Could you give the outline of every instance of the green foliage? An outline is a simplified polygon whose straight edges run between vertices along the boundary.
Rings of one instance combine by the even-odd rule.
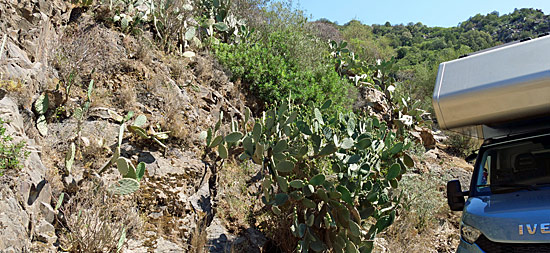
[[[149,1],[143,0],[109,0],[109,9],[115,13],[111,20],[119,25],[123,32],[132,32],[137,33],[143,23],[148,21],[152,11],[154,8],[154,2],[150,0]]]
[[[117,158],[115,160],[113,155],[112,161],[114,159],[119,173],[124,177],[117,182],[110,186],[109,190],[114,194],[123,195],[131,194],[138,190],[140,186],[140,182],[144,175],[145,171],[145,163],[141,162],[134,166],[131,160],[123,157],[119,157],[119,154],[116,154]]]
[[[133,193],[138,190],[139,190],[139,183],[137,180],[130,178],[122,178],[115,183],[109,187],[109,191],[114,194],[119,195],[127,195]]]
[[[366,85],[379,90],[384,93],[385,100],[389,108],[388,114],[389,118],[388,123],[391,126],[396,123],[402,134],[405,134],[404,130],[408,128],[413,128],[415,125],[424,123],[421,116],[423,112],[420,108],[421,104],[402,92],[396,91],[398,87],[401,88],[402,84],[396,81],[395,74],[399,69],[394,58],[388,61],[384,60],[379,60],[376,64],[372,65],[363,60],[355,58],[355,54],[349,50],[345,41],[338,43],[334,41],[330,41],[331,54],[336,62],[336,68],[339,74],[343,76],[354,80],[356,86],[361,86]]]
[[[146,167],[144,162],[140,162],[134,165],[133,161],[121,156],[121,147],[125,129],[126,129],[126,122],[130,120],[134,114],[131,110],[122,120],[119,130],[118,140],[118,144],[112,156],[109,160],[100,170],[97,174],[101,174],[113,165],[116,165],[117,169],[123,178],[114,183],[109,187],[109,191],[114,194],[125,195],[133,193],[139,189],[141,180],[144,176]],[[146,125],[146,117],[143,115],[139,115],[134,121],[132,126],[136,127],[145,132],[144,130],[139,127]]]
[[[59,196],[55,207],[54,210],[56,212],[58,211],[62,204],[64,199],[64,194],[66,193],[61,193]]]
[[[151,5],[151,17],[149,17],[148,21],[152,21],[156,36],[161,45],[162,48],[169,52],[176,51],[182,54],[186,51],[182,48],[187,48],[193,41],[196,45],[200,45],[200,41],[196,36],[197,27],[195,26],[187,25],[187,20],[192,16],[193,6],[182,0],[159,0],[154,1],[155,5]]]
[[[413,166],[412,159],[404,152],[413,144],[398,128],[396,132],[385,122],[380,122],[376,117],[357,115],[353,113],[329,113],[331,102],[326,101],[321,108],[301,108],[283,102],[263,114],[262,118],[255,121],[252,130],[248,133],[245,120],[240,122],[234,132],[224,137],[218,133],[223,118],[221,116],[215,127],[202,134],[206,141],[208,152],[217,149],[221,159],[227,158],[227,154],[219,151],[237,147],[243,147],[238,157],[243,160],[251,160],[263,168],[262,193],[262,202],[272,210],[274,216],[291,217],[292,221],[289,230],[299,241],[295,248],[299,251],[319,251],[332,250],[336,252],[355,251],[368,252],[372,250],[374,237],[393,223],[400,200],[400,196],[390,196],[390,190],[396,188],[407,167]]]
[[[349,47],[357,56],[357,57],[366,61],[371,64],[375,63],[376,59],[383,59],[388,60],[395,55],[394,49],[390,44],[389,38],[382,36],[375,36],[373,33],[373,28],[370,26],[361,24],[358,20],[352,20],[344,25],[341,30],[343,39],[349,43]]]
[[[403,190],[404,199],[401,208],[403,213],[406,213],[408,222],[410,222],[410,226],[416,229],[420,232],[434,227],[437,220],[437,214],[443,210],[447,211],[446,199],[442,193],[438,190],[439,187],[445,185],[450,176],[448,175],[442,175],[435,173],[430,173],[422,175],[409,174],[403,177],[401,190]]]
[[[164,148],[166,148],[166,145],[160,141],[169,138],[168,133],[170,133],[169,131],[159,132],[155,131],[153,127],[151,125],[149,131],[149,132],[143,128],[146,126],[147,119],[145,115],[139,115],[134,121],[132,125],[130,125],[127,127],[129,131],[135,134],[144,139],[150,139],[152,140],[159,145]]]
[[[0,176],[4,175],[6,170],[16,170],[20,169],[23,165],[21,164],[22,160],[26,159],[30,153],[24,150],[26,144],[24,141],[16,142],[14,141],[12,136],[6,134],[6,129],[4,125],[6,122],[0,118]]]
[[[475,30],[471,30],[461,34],[459,38],[459,42],[461,45],[465,45],[469,47],[474,51],[478,51],[483,49],[488,48],[494,45],[493,40],[489,33],[482,31]],[[447,47],[446,44],[445,45],[437,49],[442,49]]]
[[[336,107],[349,107],[353,95],[353,89],[347,80],[342,80],[334,70],[332,59],[327,57],[329,53],[326,43],[322,41],[310,30],[305,15],[300,11],[292,8],[290,4],[276,2],[263,9],[256,17],[247,16],[248,19],[259,19],[265,22],[254,22],[255,26],[247,27],[247,30],[239,29],[243,34],[237,44],[227,40],[212,44],[217,60],[231,72],[233,80],[241,80],[257,98],[268,104],[290,98],[297,103],[306,103],[310,102],[319,103],[328,99],[332,99]]]
[[[121,251],[123,246],[126,239],[126,227],[124,227],[122,231],[122,233],[117,244],[117,253]]]
[[[145,163],[141,162],[135,167],[129,159],[123,157],[119,157],[116,161],[118,171],[123,177],[124,178],[130,178],[134,179],[139,182],[140,182],[144,174],[145,167]]]
[[[529,37],[533,38],[548,31],[550,27],[550,22],[547,15],[546,15],[540,10],[529,8],[523,8],[521,9],[516,9],[511,13],[500,16],[498,12],[493,12],[486,15],[477,14],[477,15],[468,19],[467,21],[460,23],[459,28],[463,31],[468,31],[473,30],[489,33],[493,40],[506,43],[511,41],[524,39]]]
[[[73,113],[74,117],[76,118],[78,123],[77,127],[77,131],[79,140],[80,142],[80,138],[82,127],[83,122],[87,117],[88,112],[91,104],[91,97],[93,92],[94,86],[94,81],[92,78],[89,83],[86,94],[86,98],[85,102],[81,106],[76,108]]]
[[[174,52],[186,57],[193,57],[195,52],[189,51],[189,47],[201,48],[204,41],[215,44],[220,42],[229,43],[244,41],[249,37],[251,32],[243,20],[232,14],[231,1],[227,0],[203,0],[192,2],[195,6],[184,0],[115,0],[109,2],[109,7],[114,13],[112,21],[120,27],[122,31],[136,33],[149,29],[153,32],[161,48],[168,52]]]
[[[194,9],[192,5],[183,0],[114,0],[112,1],[103,1],[109,4],[109,8],[113,13],[112,21],[120,27],[122,31],[137,34],[146,29],[151,29],[161,48],[168,52],[176,52],[183,56],[189,46],[193,43],[195,46],[200,47],[201,43],[197,36],[197,26],[190,25],[188,24]],[[188,52],[185,56],[189,56]]]
[[[288,48],[292,46],[288,41],[301,39],[298,35],[280,32],[275,32],[267,36],[267,40],[254,43],[243,43],[234,45],[222,44],[214,47],[216,56],[220,62],[232,72],[232,78],[241,80],[248,85],[254,95],[269,104],[286,99],[290,97],[298,103],[306,103],[310,101],[319,103],[327,99],[333,99],[339,106],[349,101],[348,95],[350,87],[346,81],[342,81],[329,63],[321,59],[311,62],[308,67],[301,64],[297,55],[289,54]]]
[[[455,59],[462,55],[494,46],[500,44],[536,36],[547,32],[550,27],[549,17],[539,10],[529,9],[517,9],[512,13],[500,16],[498,12],[493,12],[486,15],[479,14],[461,23],[456,27],[445,28],[439,27],[428,27],[420,23],[413,23],[392,25],[388,23],[381,25],[363,25],[359,21],[353,20],[340,27],[342,37],[348,44],[349,49],[355,53],[355,59],[364,61],[372,65],[379,59],[389,61],[393,56],[397,60],[396,65],[400,67],[399,72],[392,73],[398,82],[405,84],[397,88],[399,93],[405,96],[409,96],[415,100],[422,101],[419,106],[426,111],[432,111],[431,98],[439,64],[444,61]]]

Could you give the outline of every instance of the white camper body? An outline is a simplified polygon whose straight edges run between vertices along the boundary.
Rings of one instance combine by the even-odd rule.
[[[536,39],[507,45],[478,52],[464,58],[447,62],[441,64],[434,92],[433,103],[440,128],[466,131],[470,130],[469,134],[485,139],[479,150],[469,186],[467,191],[463,191],[459,180],[449,181],[447,185],[447,201],[452,211],[463,211],[460,225],[460,243],[456,252],[550,252],[550,238],[546,232],[539,232],[530,229],[548,225],[548,216],[550,208],[550,194],[550,35]],[[529,233],[524,232],[524,226],[529,228]]]
[[[440,64],[439,70],[433,96],[433,105],[439,125],[442,129],[454,129],[468,127],[475,127],[470,129],[482,129],[481,125],[490,125],[522,119],[546,115],[550,115],[550,35],[522,42],[513,43],[475,53],[466,57]]]

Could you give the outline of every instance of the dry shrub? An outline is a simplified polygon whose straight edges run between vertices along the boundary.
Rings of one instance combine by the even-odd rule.
[[[266,210],[266,215],[262,215],[259,219],[266,219],[261,222],[260,231],[270,240],[264,245],[264,249],[268,252],[294,252],[298,243],[299,239],[294,236],[291,231],[290,228],[292,224],[292,214],[288,213],[277,216],[272,214],[267,214]]]
[[[174,88],[165,87],[162,92],[157,93],[162,96],[164,101],[163,111],[162,109],[163,116],[160,120],[160,124],[163,130],[170,131],[170,136],[180,140],[184,141],[185,144],[191,144],[190,138],[191,139],[189,130],[193,128],[190,125],[191,122],[184,116],[184,109],[183,102],[178,95],[178,91]]]
[[[250,206],[262,206],[257,197],[253,196],[253,194],[249,194],[249,187],[246,181],[252,181],[251,178],[253,175],[253,165],[247,162],[242,164],[230,163],[225,164],[224,168],[220,172],[219,184],[222,189],[223,194],[219,203],[218,214],[229,226],[231,228],[247,228],[251,222],[249,217],[253,211]]]
[[[168,52],[176,51],[180,46],[185,45],[185,40],[183,35],[185,34],[188,18],[192,16],[191,11],[187,11],[185,7],[186,1],[182,0],[162,1],[156,0],[155,3],[156,8],[155,11],[158,14],[156,16],[160,25],[155,25],[154,28],[161,47]]]
[[[266,22],[266,17],[264,16],[264,12],[263,8],[269,5],[270,0],[232,0],[231,3],[231,12],[238,17],[246,20],[247,24],[253,27],[258,27],[262,23]]]
[[[292,224],[292,215],[289,213],[276,216],[262,203],[257,191],[261,190],[261,180],[260,167],[250,162],[237,164],[234,160],[225,164],[222,170],[219,171],[219,181],[218,186],[222,194],[219,201],[216,215],[224,221],[225,225],[231,233],[236,234],[249,228],[252,227],[262,232],[269,240],[263,248],[268,252],[294,252],[298,239],[294,237],[289,229]],[[239,248],[232,252],[247,252]]]
[[[448,137],[444,143],[447,147],[446,151],[452,155],[455,155],[459,157],[466,157],[478,149],[481,143],[479,139],[468,136],[457,132],[445,131],[445,133]]]
[[[435,174],[406,174],[400,183],[400,187],[404,195],[402,206],[398,211],[398,216],[394,224],[392,224],[382,236],[388,241],[388,248],[389,252],[446,252],[451,251],[456,248],[458,234],[454,224],[458,217],[452,214],[448,208],[446,199],[444,195],[444,187],[446,180]]]
[[[85,162],[85,167],[96,168],[100,168],[105,162],[105,157],[110,151],[107,146],[105,139],[99,137],[95,138],[89,135],[89,145],[85,145],[81,140],[81,145],[78,151],[77,155],[80,155],[79,160]]]
[[[16,104],[20,105],[20,108],[32,108],[32,99],[35,94],[35,89],[25,80],[21,80],[3,79],[3,73],[0,72],[0,97],[4,97],[7,94],[11,98],[15,100]]]
[[[317,20],[319,21],[312,22],[308,24],[312,30],[314,34],[320,37],[323,41],[327,41],[331,40],[334,41],[339,42],[343,40],[343,38],[336,24],[334,24],[327,20]]]
[[[119,103],[120,107],[126,110],[127,111],[133,110],[136,104],[136,89],[133,85],[128,82],[125,82],[120,85],[122,86],[119,91],[119,96],[117,96],[117,102]]]
[[[205,217],[199,220],[196,224],[196,226],[193,231],[191,235],[190,244],[191,249],[190,252],[196,253],[200,253],[205,252],[205,248],[208,240],[207,239],[207,235],[206,228],[207,230],[206,221],[206,215]]]
[[[103,186],[95,185],[87,188],[84,188],[77,192],[61,210],[64,215],[64,219],[63,224],[64,230],[60,240],[62,247],[68,251],[75,252],[116,252],[118,243],[124,232],[127,239],[134,231],[138,230],[141,225],[137,211],[131,202],[123,197],[110,195]]]
[[[127,58],[125,49],[122,45],[121,39],[119,33],[94,24],[93,20],[89,19],[85,19],[73,26],[68,27],[60,40],[57,56],[53,61],[53,65],[58,71],[62,80],[66,82],[71,73],[75,73],[74,80],[75,86],[86,85],[88,80],[82,80],[88,78],[92,71],[102,75],[107,76],[120,72],[124,66],[122,63]]]

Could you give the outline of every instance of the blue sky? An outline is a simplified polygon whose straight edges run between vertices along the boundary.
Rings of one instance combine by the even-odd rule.
[[[550,14],[550,0],[453,0],[451,1],[445,0],[339,0],[335,1],[327,0],[295,0],[294,3],[300,9],[305,10],[307,15],[312,15],[314,20],[321,18],[326,18],[332,21],[336,21],[342,25],[355,18],[365,24],[384,24],[387,20],[392,24],[406,24],[410,22],[421,22],[425,25],[447,27],[457,26],[459,22],[467,20],[470,17],[479,13],[486,14],[496,10],[502,15],[513,12],[514,8],[520,8],[529,7],[543,10],[545,14]]]

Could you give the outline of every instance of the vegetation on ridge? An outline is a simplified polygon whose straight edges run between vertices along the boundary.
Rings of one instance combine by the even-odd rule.
[[[462,55],[512,41],[533,38],[550,32],[550,19],[540,10],[523,8],[514,10],[511,14],[499,15],[498,11],[484,15],[478,14],[461,23],[457,26],[448,28],[436,27],[429,27],[421,23],[395,24],[391,23],[367,25],[355,20],[342,25],[335,24],[326,19],[322,19],[314,22],[320,36],[326,39],[341,39],[347,41],[351,50],[360,58],[372,63],[379,59],[388,60],[395,57],[399,69],[395,74],[397,81],[403,83],[401,92],[417,100],[422,101],[422,109],[432,112],[431,103],[431,95],[433,91],[438,66],[441,62],[456,59]]]
[[[325,20],[311,22],[289,3],[258,0],[116,0],[110,1],[74,0],[65,39],[60,47],[55,68],[61,80],[39,86],[26,100],[34,100],[34,115],[29,115],[43,139],[56,135],[60,125],[76,125],[74,132],[64,139],[52,149],[43,149],[44,157],[52,156],[52,170],[59,187],[52,186],[52,194],[59,194],[53,224],[59,236],[59,249],[69,251],[118,251],[125,249],[126,238],[156,230],[159,236],[168,234],[197,251],[205,249],[206,231],[215,214],[220,219],[228,210],[251,211],[234,216],[247,216],[246,226],[257,228],[279,249],[288,252],[298,251],[371,252],[375,246],[375,239],[387,233],[395,235],[394,222],[408,222],[400,238],[415,238],[436,223],[435,215],[448,215],[441,189],[441,175],[422,173],[424,146],[412,135],[427,117],[423,110],[430,111],[430,97],[438,63],[470,52],[544,31],[549,27],[542,12],[523,8],[503,17],[495,13],[476,16],[454,28],[429,28],[420,23],[403,25],[365,25],[355,20],[340,26]],[[248,183],[243,177],[230,183],[241,192],[229,197],[261,204],[204,214],[197,206],[184,206],[207,185],[209,207],[220,208],[227,197],[219,178],[229,181],[240,175],[251,176],[250,170],[258,173]],[[20,166],[25,143],[14,143],[0,125],[0,136],[7,161],[0,161],[0,173]],[[162,166],[177,168],[189,154],[199,164],[187,174],[164,177],[151,176],[148,172],[158,173]],[[81,136],[86,124],[90,136],[98,135],[98,127],[89,121],[119,129],[104,139],[92,140]],[[221,66],[201,77],[196,73],[211,59]],[[377,98],[363,107],[355,103],[358,95],[375,94]],[[178,221],[196,219],[194,231],[190,232],[172,218],[177,216]],[[229,176],[228,164],[242,171]],[[104,34],[109,40],[87,44]],[[82,11],[87,11],[82,23],[75,22]],[[65,156],[65,167],[57,159],[60,152]],[[196,136],[200,130],[204,145]],[[434,156],[441,166],[444,159]],[[134,109],[140,115],[132,120]],[[247,100],[235,106],[235,100]],[[148,230],[140,230],[143,221]],[[234,93],[225,89],[242,89]],[[180,190],[188,186],[192,192]]]

